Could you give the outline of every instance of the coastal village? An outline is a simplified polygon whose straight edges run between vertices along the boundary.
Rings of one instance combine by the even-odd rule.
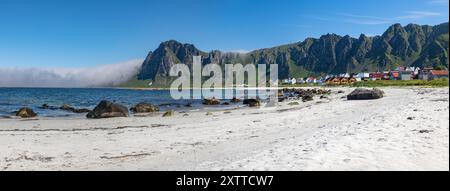
[[[282,85],[307,84],[328,85],[349,85],[357,82],[364,81],[387,80],[431,80],[443,78],[448,78],[449,74],[448,70],[436,69],[430,68],[408,67],[397,67],[396,69],[388,71],[378,72],[345,73],[336,75],[327,74],[329,75],[318,77],[312,76],[304,78],[293,78],[283,79],[281,82]]]

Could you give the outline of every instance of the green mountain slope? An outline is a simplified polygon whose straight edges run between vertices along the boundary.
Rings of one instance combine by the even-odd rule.
[[[247,64],[279,64],[279,78],[296,77],[305,77],[309,75],[332,74],[347,72],[386,70],[399,66],[438,67],[448,68],[449,62],[449,27],[448,22],[435,26],[410,24],[404,27],[399,24],[392,25],[380,36],[369,37],[362,34],[359,38],[329,34],[324,35],[319,38],[308,38],[301,42],[253,51],[245,54],[235,53],[227,53],[216,50],[209,52],[198,50],[193,44],[183,44],[173,40],[164,42],[154,51],[148,54],[137,77],[140,80],[157,80],[168,76],[171,66],[178,63],[182,63],[192,66],[192,56],[202,55],[202,64],[216,63],[221,65],[238,63]]]

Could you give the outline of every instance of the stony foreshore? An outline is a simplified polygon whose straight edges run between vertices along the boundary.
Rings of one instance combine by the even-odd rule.
[[[155,112],[149,115],[103,119],[63,118],[0,119],[0,170],[449,170],[449,88],[382,88],[386,97],[373,100],[346,100],[347,96],[354,88],[331,88],[334,93],[323,96],[316,95],[310,100],[285,100],[276,107],[250,107],[205,112],[201,111],[178,111],[167,117],[162,117],[163,112]]]

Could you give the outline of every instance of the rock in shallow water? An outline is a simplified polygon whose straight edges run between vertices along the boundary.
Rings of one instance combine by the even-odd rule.
[[[18,116],[24,118],[34,117],[38,115],[31,109],[26,107],[24,107],[20,109],[16,112],[16,116]]]
[[[358,88],[356,89],[348,95],[347,94],[347,99],[350,100],[365,100],[374,99],[378,99],[383,97],[384,93],[382,90],[375,88],[371,90],[368,89]]]
[[[64,105],[59,108],[59,109],[64,110],[69,112],[78,113],[87,113],[91,111],[92,110],[81,108],[83,109],[77,109],[69,105],[65,104]]]
[[[89,112],[86,116],[88,118],[103,118],[122,117],[128,117],[129,115],[128,108],[122,105],[108,101],[104,100],[97,105],[93,111]]]
[[[219,105],[220,103],[220,101],[213,97],[214,98],[208,99],[204,99],[204,100],[203,104],[206,105]]]

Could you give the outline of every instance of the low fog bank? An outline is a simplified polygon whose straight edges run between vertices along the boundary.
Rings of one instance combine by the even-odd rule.
[[[83,68],[65,68],[51,69],[29,68],[0,68],[0,87],[109,87],[121,84],[121,83],[125,82],[137,74],[142,64],[143,60],[130,60],[122,63],[102,65],[93,67]]]

